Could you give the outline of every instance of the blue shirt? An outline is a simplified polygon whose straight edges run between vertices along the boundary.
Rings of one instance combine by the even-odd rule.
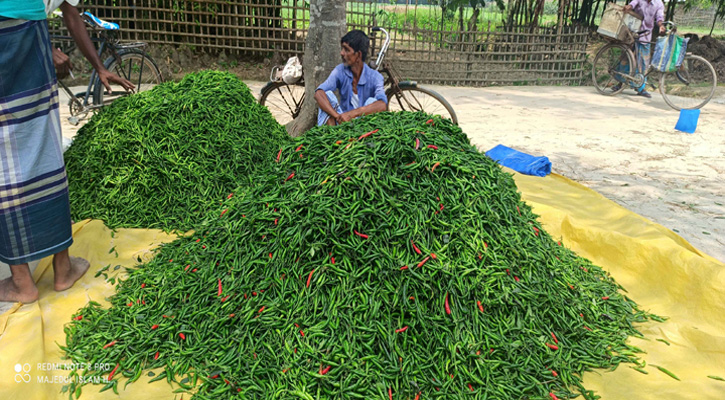
[[[11,19],[30,20],[46,20],[45,5],[43,0],[0,0],[0,17],[3,17]]]
[[[327,79],[316,90],[330,91],[339,90],[340,96],[340,106],[343,112],[347,112],[353,109],[351,99],[354,95],[353,90],[353,75],[351,69],[343,64],[338,64]],[[377,71],[371,68],[367,64],[363,64],[363,69],[357,86],[358,92],[358,104],[364,104],[368,98],[374,98],[382,101],[387,104],[387,98],[385,94],[383,76]]]

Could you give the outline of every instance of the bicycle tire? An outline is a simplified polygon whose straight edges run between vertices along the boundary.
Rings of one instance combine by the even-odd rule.
[[[129,49],[122,49],[118,51],[118,55],[120,62],[113,56],[106,59],[104,66],[110,71],[130,81],[134,84],[135,88],[132,93],[127,92],[119,85],[111,84],[112,94],[109,96],[99,78],[96,75],[93,91],[93,103],[96,105],[104,105],[109,104],[116,98],[149,90],[155,86],[163,82],[161,73],[156,63],[149,54],[139,49],[131,48]],[[144,68],[140,68],[141,64]]]
[[[267,107],[276,120],[283,126],[290,122],[299,115],[305,95],[305,83],[301,81],[290,85],[284,82],[269,82],[261,90],[260,104]]]
[[[421,111],[428,114],[439,115],[450,120],[457,126],[458,122],[457,116],[453,108],[443,96],[432,90],[418,86],[413,82],[402,82],[398,84],[399,91],[395,88],[390,88],[385,92],[388,99],[388,111]]]
[[[616,78],[616,70],[619,65],[622,65],[622,61],[626,61],[629,66],[635,65],[634,55],[628,47],[619,43],[609,43],[600,49],[595,57],[592,67],[592,78],[593,84],[599,93],[604,95],[611,96],[621,93],[628,85],[626,78],[622,78],[625,82],[618,81]],[[627,60],[621,60],[626,56]],[[616,84],[620,84],[617,90]]]
[[[667,104],[675,110],[690,109],[699,109],[709,102],[713,96],[717,85],[717,75],[712,65],[705,58],[698,56],[690,54],[686,55],[680,68],[676,71],[668,73],[663,73],[660,78],[660,93]]]

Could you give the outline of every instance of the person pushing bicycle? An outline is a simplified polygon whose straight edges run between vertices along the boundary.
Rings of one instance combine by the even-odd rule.
[[[112,90],[109,83],[115,83],[121,86],[128,91],[133,90],[135,87],[131,82],[106,69],[95,50],[84,24],[76,7],[80,0],[45,0],[45,10],[47,15],[52,14],[59,7],[62,12],[65,25],[84,56],[91,64],[96,71],[101,82],[110,94]],[[72,67],[69,57],[59,49],[53,47],[53,61],[58,79],[62,79],[71,73]]]
[[[664,6],[662,0],[634,0],[624,7],[624,12],[633,11],[643,16],[641,28],[643,32],[636,40],[634,45],[637,48],[636,73],[644,74],[651,62],[650,44],[653,30],[655,24],[658,26],[660,35],[665,33],[664,16]],[[646,76],[641,86],[637,87],[631,85],[638,95],[651,99],[651,94],[645,90],[647,80]],[[620,83],[611,88],[615,91],[620,90],[623,81],[619,78]]]
[[[334,125],[349,121],[354,118],[387,110],[387,98],[384,88],[384,78],[379,72],[369,67],[365,62],[369,48],[369,38],[362,30],[352,30],[341,38],[341,53],[342,63],[335,67],[328,78],[316,90],[314,96],[319,108],[317,125]],[[340,101],[333,91],[338,90],[340,97]]]

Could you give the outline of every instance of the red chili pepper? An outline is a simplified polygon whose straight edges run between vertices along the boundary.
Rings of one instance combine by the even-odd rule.
[[[445,309],[446,313],[450,315],[451,313],[450,307],[449,304],[449,295],[447,292],[445,299]]]
[[[233,312],[231,315],[230,313],[228,317],[230,318],[233,318],[235,315]]]
[[[274,224],[277,225],[278,225],[278,221],[277,217],[274,221]]]
[[[219,376],[219,374],[216,374],[212,376],[209,376],[210,379],[217,379]]]
[[[233,193],[230,193],[227,197],[227,199],[231,199],[233,197]]]
[[[420,147],[420,141],[417,137],[415,140],[415,150],[418,150]]]
[[[107,344],[103,346],[103,349],[106,349],[115,345],[117,342],[118,341],[114,340],[112,341]]]
[[[437,260],[437,257],[434,253],[430,253],[430,257],[435,260],[436,258]]]
[[[154,360],[157,360],[159,357],[160,353],[157,351],[154,356]]]
[[[516,206],[517,211],[520,216],[521,214],[519,207],[520,206]]]
[[[281,161],[280,160],[281,155],[282,151],[282,149],[280,149],[277,156],[276,161],[277,162]]]
[[[400,333],[405,332],[408,328],[408,326],[404,326],[406,327],[400,328],[395,330],[396,333]]]
[[[552,399],[553,400],[558,400],[557,396],[552,392],[549,393],[549,394]]]
[[[434,172],[435,168],[441,164],[438,162],[436,162],[431,169],[431,172]]]
[[[482,312],[483,314],[484,310],[484,309],[480,301],[477,301],[477,305],[481,313]]]
[[[510,271],[511,270],[507,269],[506,270],[507,275],[510,275]]]
[[[259,313],[261,314],[264,310],[265,308],[265,306],[262,306],[258,312]]]
[[[311,279],[312,276],[315,270],[316,269],[313,269],[308,276],[307,283],[306,282],[306,287],[309,287]]]
[[[546,343],[546,346],[553,350],[555,350],[555,351],[559,349],[559,347],[555,345],[548,343]]]
[[[419,400],[421,392],[418,392],[416,395],[415,400]]]
[[[221,296],[222,292],[222,283],[220,279],[218,277],[218,296]]]
[[[127,304],[128,308],[129,307],[133,306],[133,304],[134,303],[130,302],[128,303]]]
[[[602,296],[602,300],[607,300],[610,298],[607,296],[603,297]]]
[[[556,371],[552,370],[551,371],[551,372],[554,377],[558,377],[558,373]]]
[[[419,268],[423,266],[430,258],[429,256],[425,258],[422,261],[417,264],[418,269]]]
[[[170,318],[170,317],[166,315],[162,315],[163,318]]]
[[[110,373],[108,377],[109,382],[112,379],[118,368],[120,364],[117,363],[117,364],[114,368]]]
[[[302,337],[306,336],[305,335],[303,331],[301,330],[299,331]]]
[[[402,267],[401,266],[400,270],[407,270],[409,267],[406,265]]]
[[[333,257],[331,257],[331,261],[334,266],[335,263],[335,258]]]
[[[515,281],[518,282],[520,281],[520,278],[518,276],[514,276]]]
[[[412,239],[411,242],[411,243],[413,247],[415,252],[420,255],[421,254],[422,254],[421,250],[417,247],[413,241]]]
[[[331,367],[332,366],[327,366],[327,367],[321,370],[320,373],[321,375],[325,375],[326,374],[330,371]]]
[[[296,152],[300,151],[302,149],[303,145],[302,143],[295,151]]]
[[[146,287],[146,284],[144,283],[142,283],[141,286],[142,289]]]
[[[354,230],[354,234],[355,234],[364,239],[368,239],[369,236],[365,234],[359,233],[358,231]]]
[[[539,236],[539,229],[537,227],[533,226],[532,227],[535,232],[535,235],[538,236]]]
[[[253,291],[252,294],[253,296],[257,296],[257,292],[255,291]]]
[[[183,340],[187,339],[186,338],[185,334],[183,333],[179,333],[179,337]]]
[[[221,212],[220,217],[224,215],[227,211],[227,209],[225,209]]]
[[[433,123],[433,119],[429,119],[427,122],[426,120],[426,124],[432,124]]]
[[[436,150],[439,148],[435,145],[428,145],[427,147],[434,150]]]
[[[588,331],[592,331],[590,328],[585,325],[584,328],[588,330]]]
[[[474,390],[471,384],[469,382],[468,386],[471,391],[475,391]]]
[[[415,300],[415,297],[414,296],[410,296],[409,299],[410,300]]]
[[[552,332],[550,333],[555,343],[558,344],[558,340],[554,333]]]
[[[285,180],[285,182],[294,177],[295,175],[295,174],[293,171]]]
[[[269,256],[270,259],[273,258],[273,255],[270,251]]]
[[[202,245],[202,249],[206,249],[206,246],[204,245]]]
[[[392,391],[393,390],[389,387],[388,393],[389,395],[389,400],[393,400]]]
[[[74,317],[74,321],[75,320],[79,321],[83,319],[83,316],[81,315],[77,315],[79,316]]]
[[[375,129],[375,130],[368,132],[362,135],[357,139],[360,140],[369,136],[379,131],[379,129]]]
[[[151,330],[155,330],[160,326],[156,324],[155,324],[153,326],[152,324]]]
[[[224,381],[227,385],[231,385],[230,381],[229,381],[226,379],[224,379]]]

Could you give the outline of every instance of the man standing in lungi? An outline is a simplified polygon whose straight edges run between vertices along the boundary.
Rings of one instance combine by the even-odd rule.
[[[31,303],[38,299],[38,291],[27,263],[53,254],[54,283],[56,292],[68,289],[88,270],[89,264],[86,260],[69,256],[68,249],[73,242],[72,237],[67,178],[62,155],[58,92],[43,0],[24,0],[20,1],[0,1],[0,261],[10,265],[12,277],[0,282],[0,301]]]

